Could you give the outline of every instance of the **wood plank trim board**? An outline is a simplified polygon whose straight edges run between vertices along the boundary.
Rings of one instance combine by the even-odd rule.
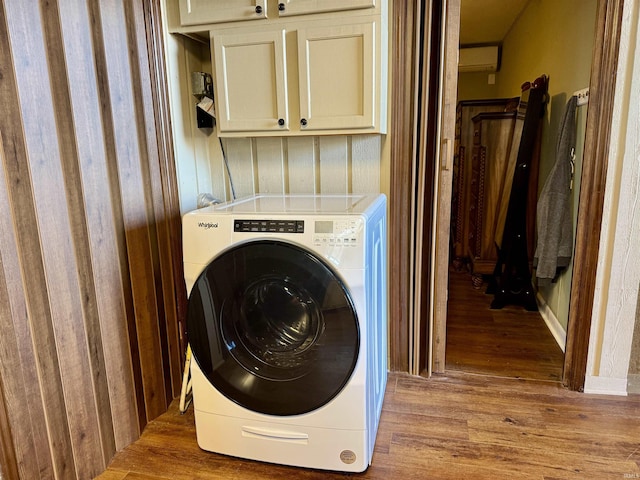
[[[460,0],[450,0],[445,2],[442,8],[442,21],[443,27],[441,52],[442,72],[439,79],[440,103],[436,112],[439,117],[439,134],[435,157],[434,176],[438,185],[435,189],[436,197],[433,201],[434,209],[431,230],[433,246],[431,262],[430,283],[433,289],[432,308],[433,314],[431,318],[433,334],[430,340],[433,372],[440,373],[444,372],[446,349],[446,324],[448,292],[447,279],[448,278],[451,205],[453,186],[453,144],[455,136],[456,103],[457,99],[457,55],[455,49],[459,43],[460,29]]]
[[[390,128],[391,171],[390,176],[389,221],[389,263],[394,269],[390,271],[389,310],[392,328],[389,333],[390,369],[394,371],[410,372],[410,348],[412,323],[410,309],[413,301],[412,284],[413,273],[412,260],[413,243],[411,229],[413,218],[412,204],[413,200],[413,173],[415,165],[414,140],[415,129],[414,120],[415,109],[416,67],[413,54],[416,50],[417,14],[416,2],[394,2],[391,14],[391,28],[394,53],[390,61],[392,92],[390,105],[392,122]]]
[[[158,157],[158,171],[153,175],[161,181],[161,189],[153,193],[161,196],[163,204],[162,212],[165,216],[158,219],[159,235],[163,243],[161,250],[163,257],[163,286],[166,300],[169,304],[165,311],[169,317],[164,320],[167,336],[170,361],[172,389],[172,397],[179,395],[182,381],[182,367],[186,350],[185,323],[187,308],[187,299],[182,259],[182,246],[181,223],[177,175],[173,153],[173,143],[171,133],[171,113],[168,94],[169,90],[167,74],[164,36],[160,0],[142,2],[145,9],[146,33],[150,71],[152,103],[159,113],[153,116],[156,123]],[[138,57],[141,62],[144,56],[139,53]]]

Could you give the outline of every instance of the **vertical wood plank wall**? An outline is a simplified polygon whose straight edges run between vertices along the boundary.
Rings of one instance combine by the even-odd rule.
[[[301,193],[318,194],[377,193],[381,191],[380,176],[381,137],[377,135],[357,135],[353,136],[309,137],[281,138],[277,137],[255,138],[230,138],[222,140],[222,148],[217,141],[212,143],[214,150],[205,162],[194,157],[177,158],[176,166],[180,180],[181,212],[185,213],[196,208],[198,193],[209,193],[219,200],[224,201],[260,193],[276,194]],[[222,153],[215,153],[216,149],[224,150],[229,168],[225,166]]]
[[[169,401],[179,393],[181,376],[176,297],[179,262],[174,262],[175,241],[170,224],[180,217],[178,207],[171,202],[172,183],[166,165],[174,166],[158,143],[163,134],[161,109],[147,40],[154,1],[70,0],[49,2],[0,0],[0,441],[0,476],[4,479],[90,479],[102,471],[115,452],[137,438],[144,424],[165,411]]]

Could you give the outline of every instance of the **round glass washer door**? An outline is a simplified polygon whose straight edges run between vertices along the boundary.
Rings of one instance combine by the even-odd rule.
[[[327,263],[307,250],[286,242],[261,240],[238,245],[224,252],[209,263],[193,286],[188,303],[187,330],[194,359],[210,383],[227,398],[252,411],[279,416],[302,414],[315,410],[330,401],[345,387],[356,365],[360,341],[357,315],[349,292]]]

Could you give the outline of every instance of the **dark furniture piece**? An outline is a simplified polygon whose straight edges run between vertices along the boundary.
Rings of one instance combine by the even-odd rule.
[[[530,258],[531,244],[526,240],[531,234],[535,224],[535,215],[527,215],[528,205],[535,207],[536,191],[530,187],[531,177],[535,174],[537,183],[537,165],[533,173],[532,160],[538,144],[542,117],[544,113],[544,106],[548,100],[547,90],[548,78],[543,75],[531,83],[525,83],[519,104],[510,156],[507,178],[512,178],[512,182],[505,182],[501,203],[499,207],[495,237],[498,257],[487,293],[495,293],[494,298],[491,304],[491,309],[499,309],[509,304],[520,305],[531,311],[538,310],[531,281]]]

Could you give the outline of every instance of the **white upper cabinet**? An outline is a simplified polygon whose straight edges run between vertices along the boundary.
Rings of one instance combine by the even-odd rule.
[[[220,33],[212,32],[212,39],[215,76],[215,101],[218,113],[218,133],[222,136],[301,135],[341,133],[384,133],[386,126],[386,115],[382,114],[386,93],[382,76],[380,36],[380,22],[377,16],[364,16],[351,19],[319,22],[300,22],[261,28],[259,32],[251,28],[224,30]]]
[[[217,119],[220,132],[286,132],[289,128],[287,76],[285,57],[285,42],[284,29],[264,32],[246,32],[232,34],[214,35],[212,39],[215,65]]]
[[[259,20],[267,17],[267,0],[179,0],[180,21],[181,25],[186,26],[214,23],[251,20]]]
[[[278,5],[278,10],[279,16],[301,15],[308,14],[328,12],[367,8],[374,8],[376,0],[279,0]]]
[[[352,129],[372,129],[376,127],[375,114],[375,91],[376,82],[375,61],[376,49],[374,33],[375,29],[374,22],[370,22],[330,27],[307,28],[298,30],[299,96],[301,130]]]

